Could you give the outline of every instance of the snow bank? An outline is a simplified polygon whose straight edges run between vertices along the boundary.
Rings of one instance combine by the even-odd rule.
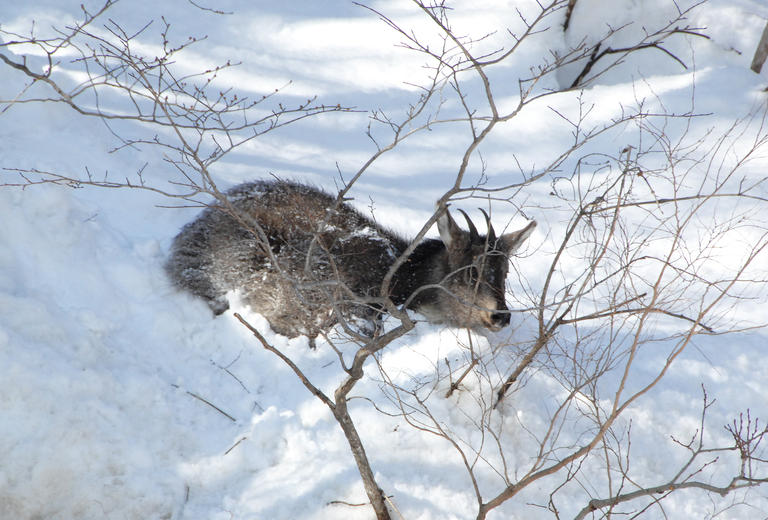
[[[344,505],[366,500],[344,437],[326,409],[228,313],[214,319],[203,303],[172,288],[161,269],[171,238],[197,210],[162,208],[163,199],[151,193],[37,186],[0,190],[0,518],[29,519],[340,519],[371,518],[369,508]],[[354,97],[375,94],[391,107],[409,99],[411,88],[403,84],[417,65],[394,47],[385,27],[349,5],[297,14],[292,6],[249,7],[226,1],[219,8],[238,10],[237,16],[214,17],[180,2],[162,6],[180,32],[205,29],[211,40],[188,66],[234,57],[247,63],[230,77],[244,90],[261,91],[294,78],[296,97],[312,93]],[[466,333],[422,324],[386,349],[376,364],[371,362],[351,408],[381,485],[408,519],[472,519],[477,504],[457,452],[441,438],[409,427],[401,418],[379,413],[370,403],[391,412],[397,411],[381,382],[386,375],[405,387],[433,393],[432,407],[439,420],[470,445],[481,445],[470,419],[481,404],[472,395],[492,396],[488,381],[467,380],[468,390],[443,399],[446,383],[434,383],[447,365],[468,359]],[[662,388],[632,407],[633,459],[645,484],[657,484],[686,450],[658,450],[672,435],[687,439],[698,429],[702,382],[718,403],[710,412],[710,440],[724,439],[721,426],[746,407],[765,418],[768,371],[762,332],[700,339],[674,367]],[[136,171],[149,161],[155,179],[171,178],[159,152],[147,149],[106,153],[117,144],[108,129],[61,106],[16,105],[0,115],[0,166],[74,172]],[[702,8],[691,23],[709,26],[712,42],[696,41],[696,108],[717,113],[707,125],[741,115],[759,101],[767,76],[752,75],[746,66],[768,12],[757,0],[735,6],[723,1]],[[229,185],[276,171],[331,186],[337,157],[349,169],[371,151],[363,134],[365,119],[354,116],[337,125],[322,119],[226,159],[220,173]],[[408,149],[378,165],[354,192],[362,208],[374,198],[377,217],[406,232],[414,232],[430,212],[455,142],[449,132]],[[566,390],[540,365],[494,418],[507,431],[508,471],[515,476],[528,465],[537,434],[554,412],[550,407]],[[586,94],[602,100],[632,98],[638,92],[625,76],[646,77],[671,110],[688,108],[693,74],[657,66],[656,56],[632,62]],[[488,157],[497,164],[510,164],[510,150],[530,165],[568,138],[552,130],[551,112],[544,106],[503,129],[489,141]],[[291,341],[273,334],[260,316],[239,308],[273,343],[288,352],[322,390],[331,391],[343,375],[334,352],[322,343],[312,351],[303,337]],[[5,27],[24,32],[32,19],[49,24],[78,16],[78,2],[37,1],[37,5],[9,5]],[[669,518],[704,517],[713,507],[692,491],[664,501]],[[498,510],[497,517],[533,518],[528,502],[546,501],[546,480]],[[585,504],[584,489],[600,497],[604,489],[582,480],[564,491],[565,513],[572,514]],[[759,489],[727,498],[721,517],[743,518],[744,509],[726,510],[740,499],[768,512],[766,492]],[[573,39],[595,31],[594,4],[583,0],[574,15]],[[617,3],[605,15],[619,24],[654,9],[630,1]],[[138,27],[149,2],[118,3],[115,15]],[[644,354],[637,378],[651,377],[668,352],[662,347]],[[536,243],[542,244],[562,226],[555,216],[542,214]],[[14,97],[24,84],[5,67],[0,98]],[[478,471],[483,489],[500,490],[499,476],[489,469]],[[541,276],[535,257],[519,259],[519,269],[534,279]],[[490,349],[509,338],[473,336],[475,349]],[[499,6],[492,1],[488,10],[458,23],[486,24]],[[524,317],[508,334],[526,334]],[[599,460],[590,468],[586,475],[599,474]],[[497,366],[494,373],[501,377],[509,366]],[[610,119],[610,109],[594,117]]]

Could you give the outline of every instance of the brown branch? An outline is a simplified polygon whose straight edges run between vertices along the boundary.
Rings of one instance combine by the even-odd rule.
[[[185,393],[209,406],[233,422],[238,422],[235,418],[223,410],[206,399],[202,397],[197,394],[187,390],[185,390]],[[173,384],[174,388],[178,388],[178,385]]]
[[[348,394],[363,375],[363,365],[367,357],[379,350],[393,340],[409,330],[402,326],[372,340],[370,344],[359,349],[351,366],[347,371],[349,375],[346,380],[341,383],[334,393],[335,401],[332,400],[312,383],[303,372],[291,359],[269,343],[259,331],[245,320],[238,312],[233,315],[257,338],[264,348],[275,355],[288,366],[307,389],[327,406],[340,426],[347,440],[372,507],[378,520],[391,520],[385,502],[384,494],[377,483],[360,437],[349,413],[347,405],[348,401]]]
[[[462,382],[472,371],[478,363],[479,359],[473,354],[471,358],[471,361],[464,371],[456,380],[457,381],[452,381],[445,395],[446,398],[450,397],[453,393],[453,392],[459,388]],[[448,362],[446,357],[446,359],[446,365]]]
[[[287,356],[278,349],[271,345],[262,334],[238,313],[234,313],[234,317],[250,331],[254,335],[264,348],[276,356],[287,365],[306,388],[315,396],[325,404],[333,411],[335,408],[335,403],[329,398],[307,378],[301,369]]]
[[[643,497],[647,497],[670,492],[681,489],[701,489],[712,493],[716,493],[723,497],[735,490],[743,488],[757,486],[768,482],[768,478],[762,479],[756,479],[741,477],[735,477],[727,486],[717,486],[703,482],[694,481],[686,482],[672,482],[657,486],[640,489],[633,492],[618,495],[603,499],[592,499],[587,506],[580,511],[574,518],[576,520],[581,520],[591,513],[604,508],[613,506]]]
[[[601,312],[597,312],[587,315],[566,319],[560,319],[559,324],[570,324],[604,318],[622,314],[633,314],[656,313],[662,314],[693,323],[710,333],[715,333],[714,329],[702,323],[698,320],[687,316],[683,314],[660,308],[643,307],[624,309],[617,309],[613,308],[607,311]],[[643,297],[641,295],[632,299],[633,300]],[[616,306],[621,306],[621,303]]]
[[[563,30],[564,32],[568,30],[575,5],[577,0],[568,0],[568,3],[565,18],[563,25]]]
[[[768,22],[763,31],[751,63],[750,69],[756,73],[760,73],[768,55]]]

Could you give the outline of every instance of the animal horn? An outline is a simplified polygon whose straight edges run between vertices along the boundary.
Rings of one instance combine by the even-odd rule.
[[[476,243],[479,239],[479,235],[477,230],[475,226],[467,214],[467,213],[460,209],[458,210],[464,217],[467,222],[469,230],[470,236],[470,243]]]
[[[497,238],[494,230],[489,216],[483,208],[479,208],[483,214],[486,220],[488,229],[488,243],[491,244],[495,243]]]

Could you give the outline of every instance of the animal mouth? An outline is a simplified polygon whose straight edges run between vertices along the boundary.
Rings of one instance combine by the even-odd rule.
[[[509,324],[510,318],[508,313],[504,312],[494,312],[487,317],[484,321],[486,327],[493,332],[497,332],[503,329],[507,325]]]
[[[501,324],[487,319],[483,319],[482,322],[483,327],[493,332],[497,332],[501,330],[501,329],[505,326]]]

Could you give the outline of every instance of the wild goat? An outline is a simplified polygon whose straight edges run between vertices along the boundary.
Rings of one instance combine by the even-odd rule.
[[[380,226],[347,204],[339,204],[334,196],[309,186],[280,180],[241,184],[227,193],[228,208],[221,204],[211,205],[195,220],[187,224],[175,238],[166,268],[175,283],[206,300],[216,315],[228,309],[226,292],[237,289],[243,302],[266,317],[275,332],[291,337],[304,334],[312,339],[338,322],[350,323],[359,317],[372,325],[381,311],[381,286],[387,271],[408,246],[409,241]],[[440,238],[423,240],[392,276],[388,296],[395,305],[405,304],[432,322],[464,327],[499,330],[511,321],[503,294],[509,256],[525,241],[536,225],[534,220],[521,230],[497,237],[485,212],[489,234],[481,236],[467,214],[460,210],[467,222],[469,231],[461,230],[446,209],[437,221]]]

